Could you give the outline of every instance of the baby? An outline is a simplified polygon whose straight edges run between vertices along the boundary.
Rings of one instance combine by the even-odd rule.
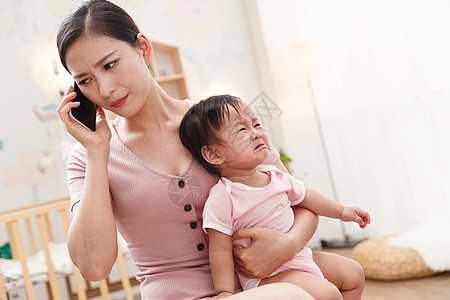
[[[270,228],[286,234],[295,222],[291,206],[298,206],[306,208],[319,215],[358,223],[361,228],[365,228],[370,222],[370,215],[365,211],[356,207],[345,207],[304,186],[301,181],[272,165],[262,165],[268,156],[273,154],[267,135],[250,108],[243,103],[239,98],[228,95],[222,95],[211,97],[192,106],[185,116],[180,126],[180,137],[183,144],[202,165],[210,172],[221,176],[218,182],[211,190],[203,211],[203,228],[209,235],[209,251],[212,275],[218,299],[228,296],[235,292],[235,279],[232,249],[236,247],[247,247],[250,243],[249,239],[233,239],[234,234],[241,228],[260,227]],[[341,294],[335,286],[325,279],[320,269],[314,261],[311,249],[304,247],[294,258],[284,264],[267,278],[248,278],[238,273],[239,280],[244,290],[275,282],[289,282],[299,285],[315,298],[340,299],[360,298],[364,283],[354,283],[355,290]],[[326,264],[333,264],[333,256],[328,256]],[[346,274],[336,274],[345,280]]]

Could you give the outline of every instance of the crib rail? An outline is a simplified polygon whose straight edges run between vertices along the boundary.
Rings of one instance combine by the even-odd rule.
[[[57,200],[41,203],[23,208],[2,213],[0,213],[0,225],[5,224],[9,236],[10,242],[11,252],[13,259],[20,261],[26,294],[29,300],[35,300],[36,297],[27,263],[27,255],[24,245],[24,237],[18,222],[25,224],[27,234],[26,235],[32,256],[39,251],[38,244],[44,253],[48,270],[48,274],[47,290],[49,295],[49,299],[57,300],[62,299],[61,294],[60,287],[57,280],[57,275],[52,261],[49,243],[55,241],[53,228],[51,222],[51,216],[57,215],[66,237],[69,227],[69,220],[68,211],[70,204],[70,198],[63,198]],[[70,298],[83,300],[87,299],[92,295],[100,295],[105,300],[110,299],[109,292],[111,285],[107,279],[99,282],[98,287],[93,290],[91,287],[91,283],[83,279],[77,267],[73,265],[73,270],[72,275],[75,282],[76,292],[73,292],[70,285],[70,281],[66,276],[66,285]],[[121,283],[114,283],[116,290],[118,284],[125,293],[127,300],[133,300],[130,280],[125,266],[124,257],[119,245],[118,256],[118,263],[121,279]],[[0,299],[8,299],[8,294],[5,288],[2,276],[0,274]],[[33,228],[33,224],[37,224],[37,236]],[[133,279],[133,284],[138,283]]]

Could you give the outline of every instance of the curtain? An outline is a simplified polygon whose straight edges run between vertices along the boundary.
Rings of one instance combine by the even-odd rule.
[[[404,231],[420,224],[450,219],[450,13],[448,0],[339,0],[304,0],[296,2],[296,14],[301,31],[312,47],[321,70],[320,74],[312,79],[313,86],[339,196],[343,203],[357,205],[369,210],[374,220],[367,230],[371,237]]]

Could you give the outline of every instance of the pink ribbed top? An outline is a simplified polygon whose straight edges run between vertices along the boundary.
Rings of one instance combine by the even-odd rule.
[[[186,170],[177,176],[162,173],[152,168],[141,160],[124,145],[117,134],[113,124],[109,122],[112,135],[110,143],[110,152],[108,164],[108,176],[114,214],[119,232],[126,241],[132,257],[138,270],[136,277],[141,283],[142,299],[191,300],[215,295],[209,265],[207,236],[202,229],[203,222],[202,215],[204,205],[211,189],[218,181],[218,177],[209,173],[196,161],[192,158]],[[80,143],[73,147],[68,160],[68,183],[72,206],[80,201],[84,183],[85,165],[85,151]],[[273,164],[278,161],[279,154],[272,148],[271,155],[266,159],[265,164]]]

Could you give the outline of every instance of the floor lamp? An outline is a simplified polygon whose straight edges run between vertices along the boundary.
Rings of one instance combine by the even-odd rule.
[[[313,107],[314,116],[319,134],[321,144],[324,155],[327,171],[333,194],[334,200],[340,203],[332,171],[326,142],[324,136],[320,118],[312,85],[311,76],[318,73],[318,69],[314,60],[310,46],[307,44],[298,44],[291,47],[291,63],[292,73],[294,80],[306,79],[307,84]],[[351,241],[349,236],[342,221],[339,221],[340,226],[343,237],[343,241],[326,241],[322,240],[321,243],[323,247],[350,247],[355,245],[360,241]]]

